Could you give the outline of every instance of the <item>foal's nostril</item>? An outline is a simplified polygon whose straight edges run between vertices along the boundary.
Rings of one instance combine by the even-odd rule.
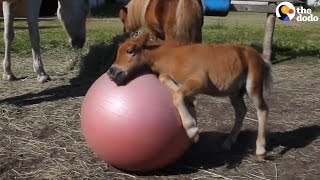
[[[119,76],[122,76],[124,72],[119,68],[115,67],[110,67],[108,71],[107,70],[107,74],[111,79],[115,80],[122,77]]]
[[[114,73],[114,68],[112,67],[111,66],[107,72],[109,75],[113,75]]]
[[[123,71],[119,69],[116,69],[118,70],[114,72],[115,77],[116,76],[119,76],[123,74]]]

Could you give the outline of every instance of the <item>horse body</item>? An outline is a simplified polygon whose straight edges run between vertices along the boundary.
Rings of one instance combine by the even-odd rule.
[[[145,27],[156,37],[163,40],[175,40],[181,44],[184,44],[200,42],[202,41],[202,33],[203,17],[202,4],[200,0],[131,0],[125,7],[121,8],[119,14],[120,18],[123,23],[125,32],[133,32],[137,30],[142,27]]]
[[[208,94],[214,96],[229,96],[231,102],[235,110],[236,117],[234,126],[230,134],[223,144],[224,148],[229,149],[236,140],[241,128],[247,109],[243,97],[246,92],[251,100],[252,99],[257,111],[259,124],[256,145],[256,154],[262,158],[265,153],[265,127],[268,111],[268,107],[263,96],[264,89],[269,88],[271,81],[271,67],[269,63],[264,61],[259,53],[252,48],[244,46],[230,45],[213,45],[195,44],[186,46],[168,45],[164,44],[157,48],[148,50],[146,43],[148,36],[144,35],[136,39],[130,39],[120,45],[117,58],[115,62],[108,71],[109,77],[119,85],[124,84],[137,71],[143,67],[148,66],[155,74],[159,74],[159,80],[173,90],[173,101],[179,112],[184,127],[188,136],[196,142],[199,137],[195,119],[190,114],[184,101],[198,94]]]
[[[89,4],[88,0],[58,0],[58,9],[57,13],[60,20],[70,39],[70,42],[73,47],[82,47],[85,41],[86,18],[89,11]],[[33,58],[33,64],[34,70],[38,76],[37,81],[41,83],[45,82],[50,79],[44,69],[42,60],[40,52],[40,40],[38,22],[40,7],[43,0],[25,0],[27,12],[27,19],[29,30],[29,34],[31,42]],[[3,3],[4,29],[4,33],[5,55],[3,62],[3,67],[4,71],[3,75],[3,79],[8,81],[16,79],[11,69],[11,47],[14,37],[14,30],[13,26],[14,16],[14,6],[20,0],[4,0]]]

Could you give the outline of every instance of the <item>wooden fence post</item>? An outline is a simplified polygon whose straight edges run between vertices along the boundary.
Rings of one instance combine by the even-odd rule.
[[[275,25],[276,16],[275,13],[268,13],[265,27],[265,31],[263,45],[263,53],[262,53],[264,58],[269,61],[271,60],[272,50],[273,37]]]

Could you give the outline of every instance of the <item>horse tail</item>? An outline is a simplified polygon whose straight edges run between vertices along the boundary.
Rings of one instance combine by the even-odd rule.
[[[135,31],[142,27],[146,25],[145,22],[145,16],[146,10],[150,0],[130,0],[127,5],[120,10],[120,17],[123,23],[126,19],[127,23],[125,29],[129,30],[130,31]]]
[[[203,16],[203,12],[202,5],[200,1],[201,0],[179,0],[176,11],[176,29],[175,33],[176,39],[179,43],[183,44],[194,43],[198,43],[202,41],[202,34]]]

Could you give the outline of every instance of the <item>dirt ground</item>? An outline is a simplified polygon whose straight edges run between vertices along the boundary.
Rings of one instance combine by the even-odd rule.
[[[199,126],[202,132],[199,143],[193,145],[185,155],[175,164],[163,170],[145,174],[135,174],[117,170],[98,158],[88,147],[81,133],[79,116],[81,103],[86,92],[96,76],[86,76],[76,68],[73,68],[67,58],[47,58],[45,62],[47,70],[53,80],[45,84],[40,85],[36,83],[35,76],[32,71],[30,58],[14,64],[14,68],[21,80],[13,82],[0,82],[0,179],[137,179],[280,179],[320,179],[320,70],[320,60],[314,57],[299,57],[273,65],[274,86],[269,97],[270,111],[268,126],[269,131],[267,143],[268,155],[268,161],[264,163],[257,163],[254,156],[255,143],[257,124],[256,115],[251,102],[247,101],[249,110],[241,133],[231,152],[222,151],[221,145],[233,125],[233,110],[227,98],[215,98],[204,96],[198,96],[199,104],[197,108]],[[107,54],[103,47],[95,47],[82,59],[93,60],[96,51],[102,51]],[[107,66],[94,71],[101,73]]]

